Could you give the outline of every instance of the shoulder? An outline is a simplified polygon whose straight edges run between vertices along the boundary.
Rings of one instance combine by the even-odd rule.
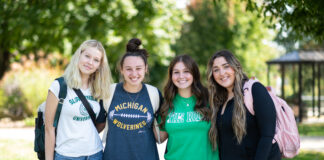
[[[59,87],[59,81],[58,80],[54,80],[51,84],[50,88],[51,87]]]
[[[267,90],[264,85],[259,82],[255,82],[252,86],[252,87],[251,91],[252,89],[252,94],[262,92],[267,92]]]
[[[60,85],[58,80],[54,80],[51,84],[49,88],[49,92],[50,90],[57,98],[60,90]]]
[[[151,91],[158,93],[160,92],[158,88],[149,84],[144,83],[144,85],[147,89],[149,92],[153,92]]]
[[[150,94],[155,93],[153,94],[158,94],[161,99],[162,95],[162,94],[160,90],[156,87],[149,84],[145,84],[146,87],[149,93]]]
[[[109,88],[110,89],[115,89],[116,87],[119,83],[114,83],[110,85]]]
[[[271,98],[268,92],[268,91],[264,85],[259,82],[257,82],[253,84],[252,87],[251,92],[252,90],[252,95],[254,100],[259,99],[265,101],[265,99]]]
[[[153,88],[157,89],[158,88],[154,86],[146,83],[142,83],[148,88]]]

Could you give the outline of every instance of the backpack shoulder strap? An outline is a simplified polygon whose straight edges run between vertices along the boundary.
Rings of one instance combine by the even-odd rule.
[[[103,100],[105,101],[104,106],[104,108],[107,113],[107,115],[106,122],[103,134],[102,141],[105,145],[106,141],[106,140],[108,132],[108,114],[109,108],[111,104],[114,94],[117,84],[118,83],[113,83],[115,84],[111,84],[109,89],[110,95],[110,96],[107,100]]]
[[[154,114],[158,111],[160,103],[160,99],[159,92],[157,88],[148,84],[145,84],[148,91],[148,92],[153,109],[154,113]],[[157,120],[156,119],[155,117],[154,120],[153,125],[156,132],[158,138],[157,139],[158,144],[161,144],[160,135],[160,131]]]
[[[249,112],[253,115],[255,115],[255,113],[253,107],[253,100],[252,91],[252,87],[254,83],[259,82],[256,78],[252,78],[250,79],[246,82],[245,82],[243,87],[244,95],[244,103]]]
[[[148,84],[145,84],[148,91],[148,92],[150,99],[153,109],[154,113],[155,114],[159,108],[160,102],[160,98],[159,93],[157,88]]]
[[[60,115],[62,108],[65,97],[66,99],[67,91],[67,85],[64,79],[64,77],[60,77],[55,80],[58,80],[60,86],[59,95],[59,100],[56,112],[55,114],[53,126],[56,128],[57,126]]]
[[[110,96],[106,101],[105,105],[104,106],[105,111],[108,112],[112,99],[114,95],[115,90],[117,85],[118,84],[114,83],[112,84],[111,84],[109,89],[110,95]]]
[[[96,116],[93,110],[85,96],[83,94],[81,90],[79,89],[73,88],[73,89],[81,101],[83,105],[86,109],[88,113],[89,114],[92,121],[95,127],[96,125]]]

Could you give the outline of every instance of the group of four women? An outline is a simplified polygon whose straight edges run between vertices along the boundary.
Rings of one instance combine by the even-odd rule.
[[[171,62],[168,69],[168,76],[163,96],[158,89],[144,83],[145,76],[148,71],[148,52],[144,49],[140,49],[141,41],[133,37],[126,46],[126,52],[122,57],[118,65],[123,81],[112,85],[111,75],[105,51],[101,43],[95,40],[87,40],[77,49],[63,75],[68,87],[67,95],[63,103],[61,114],[57,128],[53,127],[53,122],[57,106],[59,102],[58,96],[60,87],[58,81],[54,81],[50,87],[46,101],[45,120],[45,149],[46,159],[65,160],[81,160],[85,159],[98,160],[152,160],[159,159],[156,142],[162,142],[168,139],[167,146],[164,156],[166,160],[217,160],[280,159],[281,155],[277,144],[272,142],[275,131],[275,123],[276,115],[273,103],[264,86],[259,83],[253,84],[252,91],[255,116],[251,115],[244,106],[242,86],[248,79],[242,70],[240,63],[231,52],[224,50],[215,53],[210,59],[208,66],[208,89],[202,85],[198,65],[189,55],[181,55],[174,58]],[[96,116],[96,125],[92,122],[88,113],[80,99],[74,91],[74,88],[80,89],[90,104]],[[103,128],[107,129],[104,150],[99,134]],[[157,96],[152,96],[151,88],[157,90]],[[156,112],[154,105],[155,101],[159,102],[159,108]],[[98,104],[100,99],[104,101],[103,105]]]

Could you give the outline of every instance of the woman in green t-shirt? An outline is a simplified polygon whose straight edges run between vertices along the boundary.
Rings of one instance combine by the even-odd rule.
[[[208,90],[201,84],[199,68],[195,61],[189,55],[181,55],[174,58],[169,67],[168,72],[168,80],[166,85],[164,88],[164,102],[160,110],[160,137],[162,142],[168,139],[167,148],[164,158],[167,160],[177,160],[181,159],[190,160],[195,160],[199,159],[206,160],[218,160],[218,151],[213,151],[211,144],[208,137],[208,132],[210,128],[210,110],[208,106]]]

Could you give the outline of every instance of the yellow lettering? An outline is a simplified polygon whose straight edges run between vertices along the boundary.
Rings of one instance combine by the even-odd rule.
[[[142,111],[143,109],[143,105],[142,105],[137,109],[140,110]]]
[[[116,112],[117,111],[120,109],[121,109],[119,105],[118,104],[115,108]]]
[[[115,119],[114,119],[113,122],[113,124],[115,124],[119,121]]]
[[[135,129],[139,129],[139,124],[135,124]]]
[[[132,108],[132,103],[130,102],[128,102],[127,105],[128,108]]]
[[[134,109],[137,109],[139,104],[137,103],[134,104]]]
[[[129,126],[131,125],[127,125],[127,130],[129,130]]]
[[[147,111],[147,108],[146,107],[141,111],[144,113],[148,112]]]

